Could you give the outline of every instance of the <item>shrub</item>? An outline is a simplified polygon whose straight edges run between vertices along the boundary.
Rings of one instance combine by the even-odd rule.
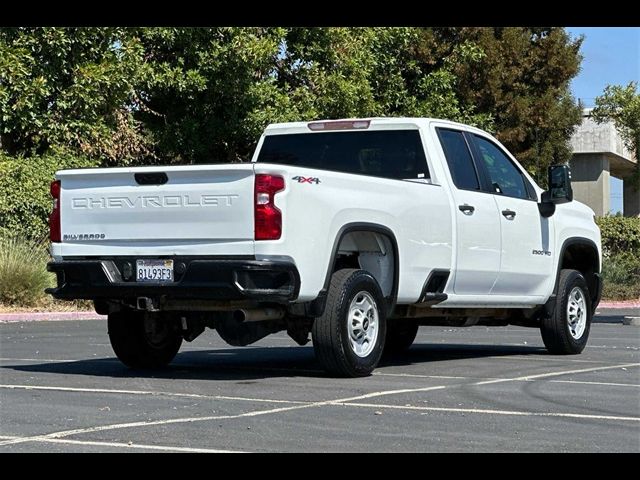
[[[634,217],[610,216],[598,217],[596,221],[600,228],[602,237],[602,244],[605,256],[612,255],[622,252],[630,252],[640,256],[640,218]]]
[[[603,253],[603,298],[613,300],[640,299],[640,218],[616,216],[598,217],[596,221],[601,230]]]
[[[0,154],[0,204],[0,234],[23,237],[35,240],[40,240],[46,237],[48,232],[48,218],[51,208],[51,198],[49,192],[49,186],[54,177],[57,170],[68,168],[77,168],[95,166],[96,162],[67,154],[61,153],[30,157],[10,157]]]
[[[34,306],[41,302],[45,297],[44,289],[54,285],[55,276],[46,270],[46,264],[49,258],[45,242],[28,240],[15,236],[4,237],[0,236],[0,303],[7,305],[28,306]]]
[[[607,299],[616,300],[636,299],[640,298],[640,257],[634,253],[630,252],[622,252],[617,254],[609,256],[603,260],[603,297]]]

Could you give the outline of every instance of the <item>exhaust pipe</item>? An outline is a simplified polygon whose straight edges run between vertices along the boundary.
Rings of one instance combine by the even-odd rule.
[[[285,311],[281,308],[259,308],[255,309],[243,309],[235,310],[233,314],[234,319],[239,322],[254,322],[272,320],[279,320],[285,317]]]

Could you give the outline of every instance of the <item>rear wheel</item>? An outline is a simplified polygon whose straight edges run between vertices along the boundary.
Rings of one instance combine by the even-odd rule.
[[[585,280],[582,274],[576,270],[564,269],[560,273],[554,313],[549,318],[543,318],[541,325],[541,332],[544,343],[550,353],[555,354],[580,354],[585,347],[588,339],[592,317],[590,294]]]
[[[367,376],[376,368],[382,354],[386,332],[385,301],[377,281],[366,271],[353,269],[342,269],[333,274],[323,315],[315,319],[312,330],[313,344],[317,359],[329,373],[340,376],[352,377]]]
[[[419,326],[417,322],[413,320],[406,320],[398,319],[387,322],[387,331],[384,350],[384,354],[394,354],[401,353],[409,349],[415,340]]]
[[[130,368],[157,368],[166,366],[171,362],[177,353],[182,343],[182,337],[177,320],[146,312],[132,311],[121,311],[109,314],[108,319],[108,333],[113,350],[120,361]]]

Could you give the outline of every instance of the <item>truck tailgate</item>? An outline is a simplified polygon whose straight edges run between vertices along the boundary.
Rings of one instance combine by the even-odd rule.
[[[180,245],[199,244],[201,254],[253,254],[254,227],[253,222],[253,200],[254,180],[253,165],[249,164],[196,166],[120,168],[60,171],[57,176],[61,183],[61,219],[62,241],[60,255],[102,255],[106,252],[98,246],[139,247],[143,247],[148,254],[179,253]],[[113,251],[112,254],[125,254],[138,252]],[[157,253],[148,248],[159,247]],[[224,245],[235,245],[225,250]]]

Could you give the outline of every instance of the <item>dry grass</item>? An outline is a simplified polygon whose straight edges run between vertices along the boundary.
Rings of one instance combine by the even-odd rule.
[[[44,293],[44,289],[55,285],[55,275],[46,270],[46,265],[50,258],[45,241],[37,242],[14,236],[0,235],[0,313],[92,310],[93,306],[91,301],[59,301]]]
[[[46,295],[37,305],[28,307],[17,305],[9,305],[0,303],[0,313],[22,313],[26,312],[30,313],[37,312],[64,312],[87,311],[94,311],[93,303],[90,301],[76,300],[78,301],[61,301],[55,300]]]
[[[36,242],[17,237],[2,236],[0,240],[0,303],[10,306],[36,307],[45,299],[44,289],[54,285],[55,276],[45,269],[49,258],[45,242]]]

